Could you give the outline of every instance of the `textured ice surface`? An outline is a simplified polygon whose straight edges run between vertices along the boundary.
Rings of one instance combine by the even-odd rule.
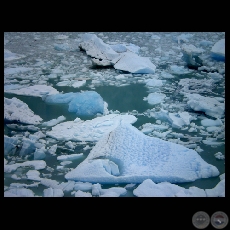
[[[166,141],[156,138],[147,136],[131,125],[125,123],[120,125],[115,129],[100,139],[93,149],[92,149],[87,158],[74,169],[66,174],[65,177],[68,180],[96,183],[141,183],[147,178],[151,179],[155,182],[161,182],[165,181],[170,182],[187,182],[202,178],[214,177],[219,175],[218,169],[214,166],[209,164],[202,159],[198,153],[181,145]]]
[[[172,65],[170,66],[170,70],[172,74],[176,74],[181,75],[182,74],[186,74],[190,73],[190,71],[182,66]]]
[[[103,99],[97,92],[93,91],[84,91],[86,92],[82,92],[72,93],[73,92],[63,94],[59,94],[48,96],[46,97],[45,101],[48,103],[68,103],[69,105],[68,111],[70,112],[74,112],[78,115],[95,115],[98,113],[104,114],[104,103]]]
[[[189,101],[188,99],[187,103],[193,110],[197,111],[201,111],[212,117],[217,118],[222,118],[224,114],[225,110],[225,104],[223,103],[221,103],[214,98],[206,97],[193,93],[195,94],[187,94],[184,96],[188,97]]]
[[[105,116],[95,118],[91,120],[88,120],[84,121],[77,117],[74,121],[70,121],[64,122],[53,127],[52,126],[52,130],[45,133],[49,136],[59,140],[63,140],[67,141],[71,140],[80,141],[97,141],[105,134],[111,131],[117,127],[120,123],[132,123],[136,122],[137,118],[135,116],[131,115],[110,114]]]
[[[4,92],[20,95],[32,96],[37,97],[41,97],[56,94],[60,93],[59,92],[51,86],[43,85],[35,85],[31,86],[23,87],[19,89],[10,89],[4,88]]]
[[[29,108],[27,104],[20,100],[14,97],[11,99],[10,99],[4,97],[4,119],[11,121],[17,121],[26,124],[39,124],[42,120],[42,119],[39,115],[35,115],[33,111]]]
[[[162,182],[157,184],[155,183],[150,179],[145,179],[139,186],[133,190],[133,194],[138,197],[208,197],[216,197],[225,196],[225,180],[220,181],[217,185],[217,186],[212,189],[201,189],[194,186],[190,187],[186,189],[177,185],[169,183],[170,182]]]
[[[222,61],[225,61],[225,39],[220,39],[222,40],[217,41],[213,46],[211,50],[211,56],[215,59]]]
[[[4,197],[34,197],[34,192],[32,190],[24,188],[14,188],[10,189],[4,192]]]

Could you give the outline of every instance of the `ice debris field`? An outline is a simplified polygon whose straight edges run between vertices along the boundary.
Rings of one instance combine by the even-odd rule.
[[[90,32],[86,33],[78,32],[4,32],[4,197],[225,197],[225,32]]]

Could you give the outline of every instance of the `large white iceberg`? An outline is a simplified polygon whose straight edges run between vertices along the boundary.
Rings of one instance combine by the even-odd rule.
[[[25,124],[38,124],[43,120],[39,115],[35,115],[33,111],[29,108],[27,104],[18,99],[14,97],[11,99],[5,98],[4,96],[4,119],[11,121],[18,121]]]
[[[157,138],[147,136],[131,125],[126,123],[122,123],[118,127],[101,138],[89,154],[87,158],[74,169],[66,174],[65,177],[68,180],[96,183],[100,183],[104,184],[109,183],[141,183],[146,179],[150,179],[156,182],[170,182],[174,183],[194,181],[200,178],[207,178],[220,175],[218,169],[214,166],[205,162],[197,152],[180,145]]]
[[[62,122],[62,123],[52,127],[52,130],[46,133],[48,137],[49,136],[59,140],[70,141],[68,140],[79,141],[98,141],[104,134],[108,133],[114,129],[121,123],[132,123],[136,122],[137,118],[135,116],[131,115],[110,114],[105,116],[95,118],[91,120],[88,120],[84,121],[79,118],[77,118],[73,121]]]

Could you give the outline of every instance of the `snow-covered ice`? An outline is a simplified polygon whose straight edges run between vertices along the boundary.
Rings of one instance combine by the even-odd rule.
[[[198,153],[181,145],[176,144],[156,138],[147,136],[131,125],[129,124],[123,123],[115,129],[102,137],[91,151],[86,159],[74,169],[66,174],[65,177],[68,180],[96,183],[141,183],[147,178],[151,179],[155,182],[161,182],[165,181],[170,182],[187,182],[202,178],[214,177],[219,175],[218,169],[214,166],[204,161]]]
[[[4,96],[4,119],[11,121],[17,121],[26,124],[41,124],[39,123],[43,120],[39,115],[35,115],[33,111],[29,108],[27,104],[20,100],[15,97],[14,97],[11,99],[5,98]]]

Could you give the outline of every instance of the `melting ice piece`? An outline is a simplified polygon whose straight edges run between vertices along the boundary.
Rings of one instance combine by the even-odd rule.
[[[52,130],[46,133],[49,136],[59,140],[70,141],[68,140],[83,141],[98,141],[104,134],[108,133],[114,129],[121,123],[125,122],[126,123],[132,123],[136,122],[137,118],[135,116],[131,115],[110,114],[105,116],[95,118],[91,120],[88,120],[84,121],[77,117],[74,121],[70,121],[64,122],[53,127],[52,126]]]
[[[91,151],[86,159],[82,162],[74,169],[66,174],[65,177],[68,180],[96,183],[142,183],[144,180],[149,178],[155,182],[161,182],[165,181],[174,183],[179,182],[187,182],[202,178],[214,177],[219,175],[218,169],[214,166],[204,161],[196,151],[187,148],[181,145],[144,135],[141,131],[131,125],[126,123],[123,123],[115,129],[100,139]],[[106,164],[110,162],[113,163],[112,167]]]
[[[42,120],[42,119],[39,115],[35,115],[33,111],[29,108],[27,104],[18,99],[14,97],[11,99],[5,98],[4,96],[4,119],[12,121],[18,121],[25,124],[39,124]]]
[[[224,61],[225,61],[225,39],[220,39],[222,40],[217,41],[214,45],[211,50],[211,54],[212,58],[217,60]]]
[[[193,110],[198,111],[202,111],[206,113],[208,115],[215,118],[219,118],[223,117],[225,110],[225,104],[223,103],[221,103],[214,98],[206,97],[193,93],[195,94],[185,94],[186,98],[187,96],[189,100],[188,99],[187,103]]]

